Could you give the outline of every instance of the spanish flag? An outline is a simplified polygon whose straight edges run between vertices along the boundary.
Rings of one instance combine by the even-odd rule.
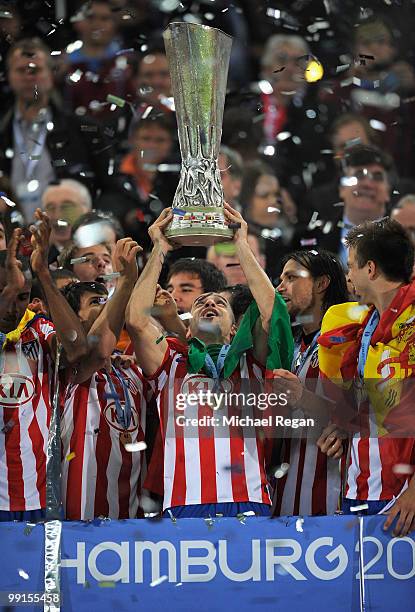
[[[409,378],[413,377],[413,391],[415,387],[415,282],[400,288],[389,307],[381,316],[379,323],[372,336],[364,369],[364,386],[368,399],[375,413],[379,436],[391,434],[401,435],[406,431],[409,436],[415,435],[415,411],[413,407],[414,394],[409,399],[410,391]],[[332,306],[325,314],[319,339],[319,364],[322,377],[327,379],[346,390],[350,390],[357,375],[358,356],[365,327],[373,311],[373,307],[360,306],[356,301]]]

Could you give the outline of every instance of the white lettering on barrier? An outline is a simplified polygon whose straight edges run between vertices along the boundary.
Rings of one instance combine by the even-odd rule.
[[[318,549],[324,546],[333,546],[333,537],[323,537],[316,540],[310,544],[306,552],[305,557],[306,564],[311,573],[316,577],[322,580],[332,580],[343,574],[347,567],[348,563],[348,557],[347,552],[343,545],[339,545],[326,555],[326,559],[331,563],[337,559],[338,559],[338,564],[333,570],[322,570],[316,563],[315,558],[315,554]]]
[[[212,542],[205,540],[194,540],[190,541],[180,541],[181,563],[181,582],[207,582],[212,580],[215,576],[217,571],[217,567],[215,563],[216,551],[214,544]],[[189,569],[193,566],[204,566],[208,568],[208,571],[204,573],[190,573]],[[189,552],[193,549],[204,549],[207,551],[207,555],[203,556],[194,556],[190,557]]]
[[[84,584],[86,581],[85,553],[86,543],[84,542],[77,542],[77,546],[76,557],[73,559],[61,558],[61,568],[76,568],[76,573],[77,578],[76,580],[78,584]]]
[[[160,577],[160,554],[162,550],[167,551],[168,557],[168,578],[169,582],[177,582],[176,559],[176,550],[174,545],[170,541],[165,541],[153,542],[149,541],[135,542],[135,583],[144,583],[143,567],[144,569],[144,551],[147,550],[151,553],[151,582],[157,581]]]
[[[382,556],[383,552],[383,545],[381,541],[376,538],[372,536],[365,536],[363,539],[363,545],[367,542],[372,542],[377,547],[377,551],[376,555],[365,564],[364,563],[363,570],[364,580],[375,579],[384,579],[384,573],[370,574],[369,575],[368,570],[379,561]],[[359,553],[360,549],[360,544],[358,541],[356,544],[355,550]],[[356,579],[360,580],[360,573],[359,570],[356,574]]]
[[[260,548],[260,539],[252,539],[252,562],[250,568],[243,572],[235,572],[229,568],[227,558],[227,546],[228,544],[226,540],[219,540],[219,567],[225,577],[232,581],[241,582],[250,580],[257,581],[261,580]]]
[[[415,542],[411,538],[407,537],[400,538],[394,538],[388,542],[387,551],[387,564],[389,573],[395,578],[401,580],[407,580],[412,578],[415,574]],[[392,557],[392,552],[394,545],[398,543],[408,542],[412,548],[412,570],[405,574],[398,574],[395,570],[393,566]]]
[[[91,575],[96,581],[110,581],[128,583],[129,581],[129,542],[121,542],[121,544],[113,542],[107,541],[98,544],[94,546],[88,556],[88,568]],[[111,574],[103,574],[97,567],[97,560],[99,555],[105,551],[112,551],[119,556],[120,565],[118,570]]]
[[[349,560],[346,548],[341,543],[334,548],[334,541],[332,537],[321,537],[311,542],[305,551],[296,539],[252,539],[252,554],[249,568],[244,571],[236,572],[228,567],[228,543],[225,539],[218,540],[218,556],[213,543],[207,540],[183,540],[176,544],[166,540],[134,542],[134,583],[154,582],[161,577],[162,553],[166,555],[163,565],[163,574],[167,574],[169,582],[177,582],[177,567],[180,562],[180,582],[207,582],[213,580],[219,570],[225,578],[233,582],[256,581],[263,580],[261,561],[261,547],[265,546],[265,581],[278,580],[278,572],[274,569],[279,566],[295,580],[308,580],[308,578],[294,566],[304,556],[305,566],[313,577],[325,581],[338,578],[346,570]],[[76,555],[73,559],[62,558],[61,564],[63,568],[76,570],[76,582],[83,585],[86,581],[86,566],[92,578],[98,581],[105,580],[126,583],[130,581],[130,542],[118,542],[106,541],[96,545],[87,554],[85,542],[76,542]],[[412,579],[415,575],[415,542],[411,537],[389,539],[387,546],[386,565],[388,573],[394,578],[400,580]],[[398,573],[393,563],[393,549],[398,542],[411,547],[412,553],[409,557],[413,562],[407,573]],[[369,574],[367,570],[374,566],[383,556],[383,544],[379,539],[372,536],[365,536],[364,543],[370,542],[376,546],[376,554],[370,559],[365,559],[364,575],[366,579],[382,579],[386,576],[382,573]],[[103,562],[99,563],[101,570],[97,568],[99,555],[108,551],[119,557],[119,568],[109,575],[102,571]],[[337,560],[337,565],[331,570],[323,569],[316,563],[315,555],[319,548],[327,546],[332,548],[325,557],[331,563]],[[201,573],[191,572],[194,566],[204,567],[206,571]],[[145,562],[145,553],[151,555],[151,564]],[[201,551],[206,554],[191,555],[192,550]],[[359,579],[358,572],[355,579]],[[287,549],[283,551],[275,549]]]
[[[306,577],[296,568],[292,564],[297,562],[301,558],[302,550],[301,545],[296,540],[288,539],[266,539],[266,580],[271,581],[275,580],[274,566],[281,565],[283,569],[297,580],[306,580]],[[292,553],[287,555],[274,555],[274,549],[278,547],[288,548],[292,548]]]

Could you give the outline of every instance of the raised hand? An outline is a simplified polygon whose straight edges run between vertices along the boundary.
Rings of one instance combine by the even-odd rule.
[[[48,270],[48,262],[49,242],[51,230],[51,224],[48,215],[37,208],[34,215],[36,220],[36,224],[31,226],[30,230],[32,233],[31,242],[33,249],[31,257],[31,266],[33,271],[38,275]]]
[[[114,271],[119,272],[122,278],[133,284],[135,283],[138,277],[137,254],[143,250],[141,246],[139,246],[137,242],[128,237],[117,241],[113,255],[113,263]]]
[[[240,213],[225,202],[224,205],[224,213],[226,223],[231,226],[235,225],[240,227],[234,227],[234,242],[247,241],[248,229],[248,225]]]
[[[173,219],[173,213],[171,208],[165,208],[161,213],[154,223],[152,224],[148,230],[149,235],[154,245],[160,246],[162,250],[165,254],[174,249],[174,247],[168,240],[164,234],[164,232]]]
[[[25,277],[22,271],[22,263],[17,259],[17,255],[20,242],[23,237],[21,228],[15,228],[7,246],[7,253],[5,265],[6,270],[7,288],[17,294],[20,291],[25,287]]]

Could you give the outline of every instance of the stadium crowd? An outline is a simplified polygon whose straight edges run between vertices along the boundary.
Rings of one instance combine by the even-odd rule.
[[[0,151],[0,430],[0,520],[43,520],[46,514],[48,435],[53,409],[59,409],[62,459],[62,516],[69,520],[154,516],[189,517],[252,513],[265,516],[388,513],[384,526],[403,536],[415,527],[415,437],[411,414],[411,379],[415,374],[415,176],[415,72],[403,7],[363,8],[356,2],[327,0],[324,12],[314,12],[307,2],[169,2],[165,0],[95,0],[71,5],[60,19],[45,6],[34,24],[19,3],[0,1],[1,50]],[[227,221],[234,229],[234,240],[207,247],[176,247],[166,238],[181,162],[173,97],[162,32],[171,20],[219,27],[234,36],[219,158]],[[278,409],[285,424],[278,432],[270,405],[271,425],[238,425],[233,405],[190,399],[196,393],[246,393],[251,387],[286,397]],[[318,424],[293,430],[288,423],[308,417]],[[325,70],[316,80],[310,72],[317,67]],[[175,399],[186,397],[184,410]]]

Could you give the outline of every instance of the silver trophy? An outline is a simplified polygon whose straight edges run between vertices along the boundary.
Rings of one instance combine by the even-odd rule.
[[[171,23],[163,34],[170,71],[176,112],[182,161],[180,178],[173,202],[173,220],[166,232],[166,236],[174,243],[187,246],[200,245],[207,246],[233,238],[233,231],[226,226],[224,218],[224,199],[220,173],[217,162],[219,153],[228,70],[232,42],[232,38],[216,28],[190,23]]]

